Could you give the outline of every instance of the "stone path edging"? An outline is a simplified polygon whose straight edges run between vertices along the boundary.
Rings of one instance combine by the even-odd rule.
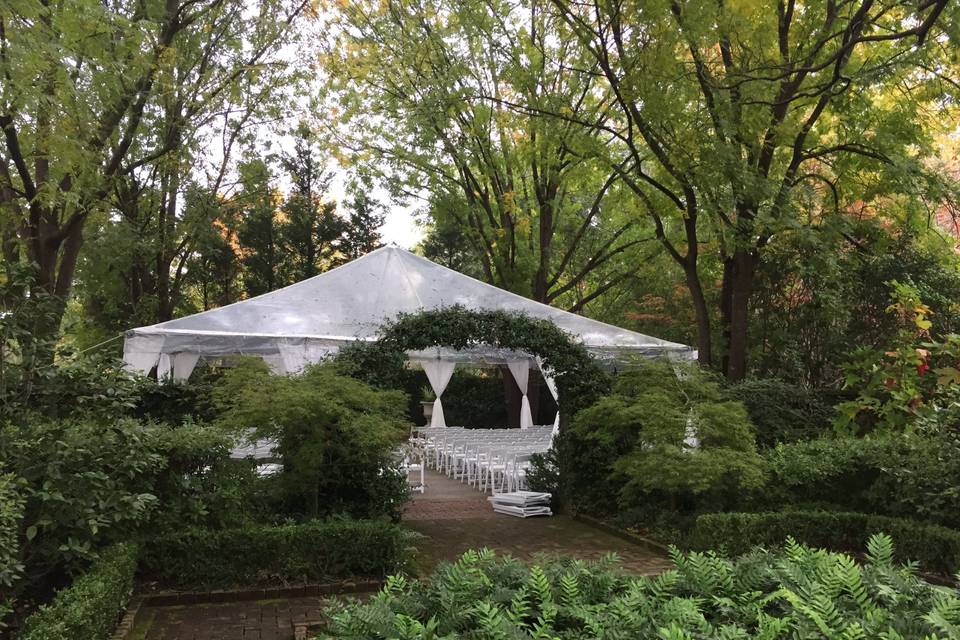
[[[257,589],[244,589],[186,592],[165,592],[153,594],[143,594],[141,598],[144,605],[154,607],[193,604],[207,604],[321,596],[344,594],[367,593],[380,590],[386,581],[380,579],[375,580],[351,581],[331,583],[301,585],[293,587],[284,587]]]
[[[136,617],[143,603],[143,599],[139,596],[133,596],[130,601],[122,618],[111,636],[111,640],[126,640],[128,636],[133,629]]]
[[[614,526],[588,515],[580,513],[571,513],[572,519],[588,524],[605,532],[653,551],[665,554],[669,552],[669,548],[662,544],[651,539],[630,532]]]

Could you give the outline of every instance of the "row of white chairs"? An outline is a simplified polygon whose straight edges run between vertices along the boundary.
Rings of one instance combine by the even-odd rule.
[[[524,429],[470,429],[459,427],[430,427],[418,429],[414,435],[424,449],[427,463],[436,470],[484,492],[498,493],[523,490],[527,488],[526,477],[532,454],[546,452],[551,447],[553,430],[552,426]]]

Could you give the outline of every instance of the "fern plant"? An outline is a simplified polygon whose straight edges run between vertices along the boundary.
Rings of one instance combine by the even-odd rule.
[[[320,639],[474,640],[565,639],[629,640],[649,637],[664,640],[815,639],[960,639],[960,591],[928,584],[916,576],[916,567],[895,565],[893,541],[880,533],[869,539],[863,565],[847,555],[809,548],[790,539],[779,553],[757,550],[733,561],[711,552],[684,554],[672,549],[673,569],[655,577],[628,576],[619,570],[615,557],[596,562],[550,557],[538,558],[529,566],[509,557],[498,557],[488,550],[466,552],[458,561],[442,566],[430,581],[420,582],[393,576],[380,593],[367,602],[340,603],[328,610],[329,626]]]

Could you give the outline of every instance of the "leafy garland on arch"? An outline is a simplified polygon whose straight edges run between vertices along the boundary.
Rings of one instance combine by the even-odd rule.
[[[394,320],[382,326],[378,340],[364,343],[360,341],[341,350],[336,359],[343,372],[381,386],[397,386],[401,378],[398,372],[402,368],[407,352],[436,347],[446,347],[459,350],[482,345],[525,352],[540,357],[546,369],[552,372],[557,384],[562,424],[580,410],[590,405],[610,389],[611,377],[601,369],[585,348],[568,334],[548,321],[534,318],[518,313],[502,311],[473,311],[457,305],[440,309],[400,315]]]

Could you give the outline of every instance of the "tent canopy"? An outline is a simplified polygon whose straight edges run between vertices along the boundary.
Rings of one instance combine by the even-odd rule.
[[[396,247],[384,247],[328,272],[272,292],[198,314],[128,331],[125,337],[124,358],[128,368],[146,373],[157,366],[159,376],[186,379],[199,356],[259,355],[279,371],[294,372],[310,362],[318,361],[352,341],[375,339],[380,327],[400,314],[460,305],[471,310],[500,310],[518,312],[549,321],[581,341],[594,356],[607,361],[626,361],[637,355],[693,358],[696,351],[685,345],[665,341],[570,313],[494,287]],[[479,347],[472,353],[451,354],[442,352],[417,354],[416,359],[432,358],[497,363],[515,361],[518,354]]]

